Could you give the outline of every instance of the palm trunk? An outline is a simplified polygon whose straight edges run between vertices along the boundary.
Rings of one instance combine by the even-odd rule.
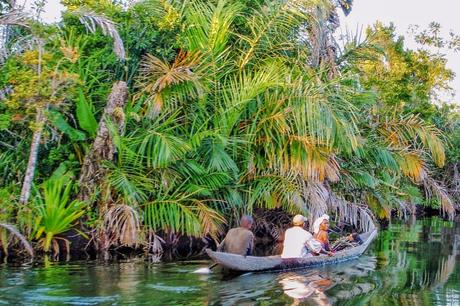
[[[128,88],[126,83],[122,81],[117,81],[113,86],[110,94],[102,117],[100,121],[96,137],[88,153],[85,157],[83,165],[81,170],[79,182],[80,186],[80,192],[78,198],[85,201],[89,200],[102,180],[105,174],[104,170],[101,166],[102,160],[114,160],[115,151],[115,147],[110,136],[109,131],[105,120],[109,120],[118,126],[119,131],[124,127],[124,118],[120,118],[120,111],[122,111],[126,103],[128,95]],[[100,214],[106,211],[107,205],[103,204],[100,208]]]
[[[124,127],[124,119],[122,111],[126,103],[128,96],[128,88],[126,82],[119,81],[114,83],[98,127],[97,135],[89,151],[86,155],[84,161],[80,174],[79,182],[80,188],[78,199],[85,201],[89,201],[97,189],[101,184],[107,171],[101,166],[102,160],[114,160],[115,156],[115,146],[111,138],[110,133],[107,127],[107,119],[115,124],[120,132]],[[111,246],[105,230],[101,229],[97,234],[97,238],[95,242],[95,247],[103,252],[105,261],[109,259],[108,248]],[[108,209],[110,199],[97,200],[99,217],[103,218]]]
[[[33,180],[36,167],[38,152],[42,134],[44,122],[44,118],[45,118],[43,109],[38,109],[36,117],[36,129],[33,134],[32,142],[30,148],[29,158],[27,167],[24,179],[20,197],[20,203],[24,204],[28,201],[30,196],[30,192]]]

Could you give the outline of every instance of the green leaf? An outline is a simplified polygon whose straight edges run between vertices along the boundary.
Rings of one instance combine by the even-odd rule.
[[[0,130],[4,130],[9,128],[11,121],[11,115],[9,114],[0,114]]]
[[[59,164],[58,168],[55,169],[51,175],[48,180],[55,180],[67,175],[69,178],[73,176],[73,174],[69,169],[69,164],[71,164],[67,161],[64,161]]]
[[[57,129],[69,136],[72,141],[82,141],[86,139],[86,137],[84,133],[72,127],[66,120],[62,114],[56,111],[50,111],[48,115],[50,120]]]
[[[98,124],[94,115],[93,108],[90,102],[86,100],[85,96],[82,90],[80,88],[78,98],[76,102],[76,114],[78,122],[80,128],[87,132],[91,137],[95,137],[97,132]]]

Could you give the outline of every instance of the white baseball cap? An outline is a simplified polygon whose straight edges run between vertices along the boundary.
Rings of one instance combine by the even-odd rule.
[[[306,219],[303,215],[298,214],[294,216],[293,220],[293,224],[296,225],[302,225],[306,220],[307,222],[307,217]]]

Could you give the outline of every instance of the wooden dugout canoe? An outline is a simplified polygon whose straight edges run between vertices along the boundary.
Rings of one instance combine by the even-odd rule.
[[[274,256],[259,257],[255,256],[245,256],[222,252],[216,252],[209,249],[206,249],[207,254],[214,262],[223,267],[230,270],[244,272],[271,271],[275,271],[290,270],[313,267],[337,263],[354,259],[362,255],[376,236],[377,234],[377,228],[370,231],[359,235],[363,242],[361,245],[334,253],[334,256],[323,255],[304,258],[282,258],[278,255]]]

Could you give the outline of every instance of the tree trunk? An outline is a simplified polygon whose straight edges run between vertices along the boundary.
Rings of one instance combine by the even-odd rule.
[[[36,116],[36,128],[33,134],[32,142],[31,144],[28,163],[24,179],[20,197],[20,203],[24,204],[28,201],[30,196],[30,192],[35,172],[38,153],[45,118],[43,109],[38,109]]]
[[[114,160],[115,151],[115,147],[112,141],[107,125],[107,120],[116,125],[120,131],[124,128],[124,122],[123,109],[126,103],[128,96],[128,88],[126,82],[119,81],[114,83],[105,108],[98,127],[97,135],[88,153],[85,157],[83,165],[81,170],[79,182],[80,186],[79,199],[84,201],[88,201],[95,191],[98,186],[101,182],[106,172],[101,165],[102,160]],[[107,208],[105,204],[98,208],[101,216]]]

